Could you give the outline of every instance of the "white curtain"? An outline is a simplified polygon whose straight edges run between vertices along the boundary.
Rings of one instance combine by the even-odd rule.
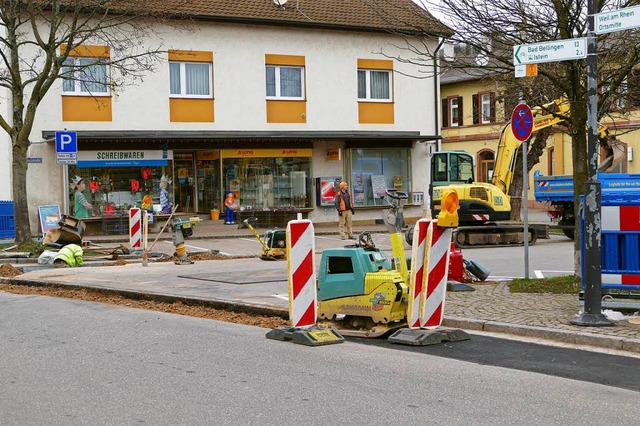
[[[103,63],[99,63],[99,60],[92,58],[88,58],[84,59],[80,59],[78,64],[82,67],[79,73],[81,84],[81,92],[92,93],[107,93],[107,65]]]
[[[301,68],[281,67],[280,70],[280,79],[281,97],[302,97],[302,72]]]
[[[180,85],[181,77],[181,72],[180,67],[181,67],[180,63],[176,62],[169,62],[170,70],[170,94],[177,95],[181,94],[181,83]]]
[[[362,70],[358,70],[358,99],[366,99],[366,71]]]
[[[210,95],[209,64],[191,63],[186,63],[185,66],[186,90],[186,95]]]
[[[276,97],[276,87],[275,70],[275,66],[266,66],[266,96],[271,97]]]
[[[63,66],[61,70],[61,74],[64,75],[63,80],[63,92],[75,92],[75,81],[73,78],[73,70],[74,60],[71,58],[64,60]]]
[[[385,100],[390,99],[390,87],[389,83],[390,76],[389,72],[385,71],[370,71],[371,99],[383,99]]]

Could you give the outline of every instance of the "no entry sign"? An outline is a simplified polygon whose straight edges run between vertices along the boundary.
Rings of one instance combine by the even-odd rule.
[[[512,113],[511,124],[512,131],[517,140],[523,142],[529,139],[533,131],[533,115],[531,109],[525,104],[518,104]]]

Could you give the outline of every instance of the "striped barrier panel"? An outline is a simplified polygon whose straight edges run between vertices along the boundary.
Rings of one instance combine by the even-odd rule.
[[[129,211],[129,229],[130,243],[131,249],[140,249],[142,246],[142,231],[141,208],[130,208]]]
[[[286,232],[287,245],[286,243],[289,310],[290,318],[294,328],[315,326],[317,316],[317,296],[316,281],[314,228],[311,220],[294,220],[288,222]]]
[[[453,232],[453,228],[442,228],[437,225],[438,221],[435,219],[430,222],[426,243],[426,266],[427,274],[424,280],[423,293],[423,297],[421,301],[420,324],[420,328],[435,328],[441,325],[443,318],[444,307],[446,292],[450,251],[449,250]]]
[[[602,226],[601,231],[601,273],[603,289],[632,290],[640,290],[640,200],[636,197],[630,197],[625,194],[616,195],[603,197],[601,215]],[[584,229],[585,225],[581,220],[581,249],[584,255]],[[584,278],[584,264],[583,266],[583,280]],[[584,290],[584,279],[582,284]]]
[[[420,304],[423,290],[424,280],[424,271],[427,237],[428,228],[430,224],[430,220],[426,219],[419,219],[414,228],[411,263],[411,268],[407,317],[408,327],[412,329],[420,328]]]

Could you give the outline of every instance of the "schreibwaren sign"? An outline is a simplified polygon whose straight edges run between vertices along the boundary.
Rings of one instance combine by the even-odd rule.
[[[163,150],[125,150],[121,151],[117,150],[96,150],[92,151],[79,151],[77,155],[77,167],[129,167],[152,166],[166,166],[169,160],[173,160],[173,153],[169,150],[165,156]]]

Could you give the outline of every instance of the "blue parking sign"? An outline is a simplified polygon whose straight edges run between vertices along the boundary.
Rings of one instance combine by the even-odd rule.
[[[56,149],[56,153],[77,153],[77,133],[74,131],[57,131],[55,134]]]

